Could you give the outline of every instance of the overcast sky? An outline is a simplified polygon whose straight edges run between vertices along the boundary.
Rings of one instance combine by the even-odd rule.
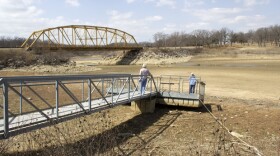
[[[110,27],[119,29],[131,34],[135,37],[138,42],[145,41],[153,41],[153,35],[158,32],[162,32],[169,34],[176,31],[189,33],[196,29],[217,30],[221,28],[226,27],[236,32],[240,31],[247,32],[248,30],[280,24],[280,0],[0,0],[0,36],[21,37],[28,37],[33,31],[53,27],[68,25],[88,25]]]

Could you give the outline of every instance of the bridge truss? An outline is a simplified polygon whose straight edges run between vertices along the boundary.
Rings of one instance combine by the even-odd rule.
[[[34,48],[44,48],[52,50],[62,49],[73,50],[87,50],[85,49],[92,50],[128,50],[143,49],[138,44],[135,39],[132,35],[123,31],[117,29],[106,27],[93,26],[81,25],[69,25],[67,26],[63,26],[45,29],[33,32],[20,47],[30,50]]]

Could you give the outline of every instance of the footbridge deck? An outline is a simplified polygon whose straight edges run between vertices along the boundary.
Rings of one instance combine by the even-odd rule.
[[[139,79],[139,75],[121,74],[110,75],[79,75],[57,76],[40,76],[2,77],[0,81],[2,93],[2,97],[0,101],[4,105],[0,105],[0,138],[5,138],[35,129],[61,122],[87,114],[93,113],[105,109],[143,99],[152,98],[156,98],[158,103],[163,104],[180,105],[196,107],[200,106],[199,101],[204,99],[204,84],[198,79],[197,87],[195,94],[187,94],[188,85],[188,81],[186,77],[172,76],[149,77],[145,93],[141,94],[138,89],[140,86]]]

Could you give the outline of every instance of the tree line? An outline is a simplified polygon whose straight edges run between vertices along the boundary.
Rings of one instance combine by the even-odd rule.
[[[10,37],[0,36],[0,48],[15,48],[20,47],[25,40],[26,40],[25,38],[15,37]]]
[[[268,44],[274,45],[280,47],[280,25],[275,25],[273,26],[259,28],[256,30],[250,30],[247,32],[235,32],[229,29],[224,27],[219,30],[212,30],[212,31],[201,29],[195,30],[190,33],[180,32],[174,32],[170,34],[166,34],[162,32],[158,32],[153,35],[154,42],[152,43],[145,42],[141,45],[160,47],[173,47],[196,46],[200,46],[211,47],[228,45],[237,44],[246,45],[256,44],[262,47]]]

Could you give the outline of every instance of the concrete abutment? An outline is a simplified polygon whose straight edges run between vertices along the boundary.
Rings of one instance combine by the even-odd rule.
[[[142,113],[153,113],[155,109],[156,99],[156,97],[147,97],[149,98],[144,98],[139,100],[133,101],[131,103],[131,109],[135,111],[135,112]]]

